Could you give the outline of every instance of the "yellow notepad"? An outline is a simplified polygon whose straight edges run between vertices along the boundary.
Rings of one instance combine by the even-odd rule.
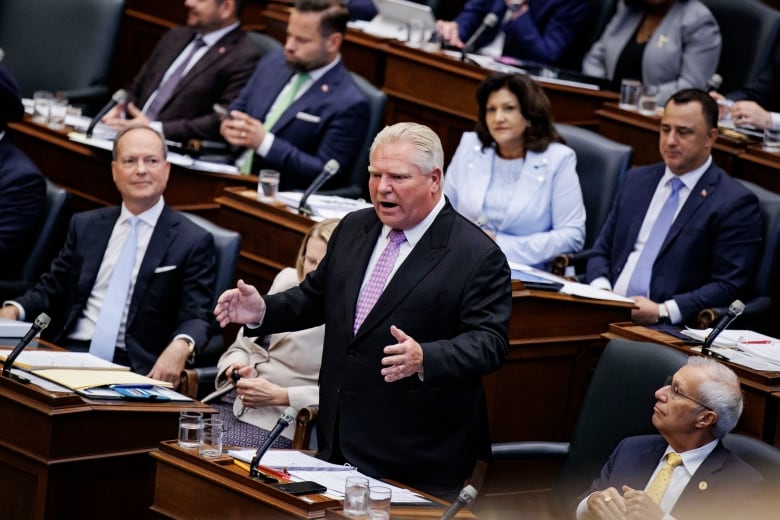
[[[36,375],[55,382],[73,390],[78,390],[115,384],[128,385],[152,385],[170,388],[172,384],[167,382],[154,379],[126,370],[89,370],[67,369],[45,369],[31,371]]]

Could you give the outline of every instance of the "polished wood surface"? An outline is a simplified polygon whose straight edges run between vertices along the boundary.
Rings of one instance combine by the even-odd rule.
[[[162,440],[175,439],[178,434],[178,414],[182,409],[214,410],[199,403],[151,404],[122,401],[96,401],[84,399],[71,392],[53,393],[32,384],[24,384],[5,378],[0,378],[0,417],[4,418],[0,441],[0,518],[13,519],[95,518],[102,517],[136,519],[145,518],[153,497],[154,466],[149,454]]]
[[[775,395],[780,391],[780,372],[757,371],[737,364],[724,361],[723,363],[728,366],[739,376],[743,391],[744,411],[735,431],[763,440],[780,447],[780,422],[778,422],[778,401]],[[662,344],[681,351],[689,355],[700,355],[689,345],[685,344],[683,340],[660,331],[629,323],[611,323],[608,333],[604,336],[610,339],[616,337],[639,341],[647,341]]]
[[[122,200],[111,176],[111,152],[68,140],[66,132],[55,131],[26,119],[22,122],[9,124],[10,136],[13,142],[33,159],[46,178],[68,190],[72,194],[71,206],[76,211],[120,204]],[[208,212],[216,210],[218,206],[214,199],[228,186],[240,186],[255,189],[258,181],[257,177],[201,172],[173,165],[164,197],[168,204],[178,210],[202,213],[208,216]]]

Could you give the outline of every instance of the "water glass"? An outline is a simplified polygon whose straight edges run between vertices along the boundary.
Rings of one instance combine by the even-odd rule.
[[[409,20],[408,27],[408,34],[407,43],[408,47],[421,48],[425,39],[425,25],[423,20],[416,18]]]
[[[658,92],[658,86],[654,85],[646,85],[642,87],[638,105],[639,113],[648,116],[656,116],[656,111]]]
[[[367,512],[369,488],[369,480],[365,477],[355,476],[351,476],[346,478],[343,512],[346,516],[364,516]]]
[[[278,187],[280,179],[280,174],[278,171],[267,169],[262,169],[259,173],[258,200],[265,201],[274,201],[278,192]]]
[[[61,95],[56,95],[52,98],[49,110],[49,114],[48,127],[54,130],[61,130],[65,128],[65,121],[68,110],[68,99]]]
[[[621,82],[619,108],[626,110],[636,111],[638,104],[642,85],[640,81],[633,79],[623,79]]]
[[[382,486],[371,486],[369,490],[368,513],[368,520],[389,520],[391,508],[392,492],[391,488]]]
[[[764,131],[763,145],[763,149],[768,152],[776,153],[780,152],[780,128],[767,127]]]
[[[198,448],[202,442],[203,436],[203,415],[201,412],[189,411],[181,411],[179,419],[179,424],[178,445],[183,448]]]
[[[48,124],[50,107],[54,96],[52,92],[46,91],[35,91],[33,95],[33,103],[34,111],[32,121],[41,124]]]
[[[199,455],[205,457],[218,457],[222,455],[223,437],[224,433],[223,429],[224,425],[223,420],[212,418],[203,421],[203,434],[202,441],[199,446]]]

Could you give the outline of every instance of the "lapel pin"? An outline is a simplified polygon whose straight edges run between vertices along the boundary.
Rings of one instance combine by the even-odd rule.
[[[324,93],[327,93],[329,90],[329,86],[327,84],[323,84],[321,87],[321,91]]]
[[[669,42],[669,38],[667,36],[663,35],[659,35],[657,47],[662,48],[665,44]]]
[[[220,46],[218,50],[219,54],[223,54],[227,51],[226,50],[224,46]]]
[[[707,197],[708,195],[708,193],[706,189],[702,189],[700,193],[701,197]]]
[[[707,490],[708,486],[708,483],[705,481],[700,481],[698,485],[699,490],[703,491]]]

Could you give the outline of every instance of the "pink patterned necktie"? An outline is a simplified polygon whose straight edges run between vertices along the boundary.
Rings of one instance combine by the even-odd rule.
[[[401,244],[407,240],[402,230],[392,229],[388,237],[389,241],[370,275],[369,279],[360,294],[356,309],[353,331],[355,334],[359,328],[385,288],[386,283],[398,257]]]

